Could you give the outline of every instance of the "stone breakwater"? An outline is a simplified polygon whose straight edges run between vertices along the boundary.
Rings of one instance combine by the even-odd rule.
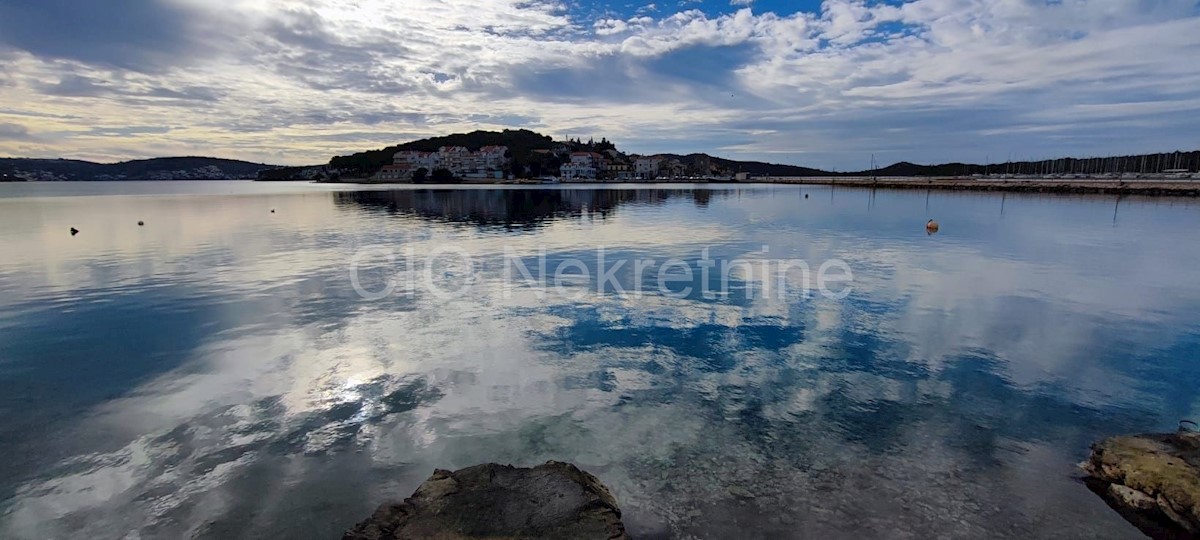
[[[810,185],[825,185],[860,188],[1009,192],[1018,193],[1045,193],[1168,196],[1200,197],[1200,181],[1138,180],[1125,181],[1111,180],[1100,181],[1048,179],[1030,180],[984,180],[953,178],[890,178],[882,177],[877,179],[863,178],[773,178],[768,182],[775,183]]]
[[[491,539],[569,539],[628,540],[616,500],[598,479],[570,464],[549,462],[530,469],[494,464],[481,465],[453,472],[439,469],[404,502],[383,504],[372,517],[345,533],[343,540],[375,540],[425,538],[444,540]]]
[[[1200,538],[1200,433],[1181,431],[1177,433],[1114,437],[1094,444],[1090,458],[1080,465],[1089,476],[1089,486],[1132,523],[1154,539]]]

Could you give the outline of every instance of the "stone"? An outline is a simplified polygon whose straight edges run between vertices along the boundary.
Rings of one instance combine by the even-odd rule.
[[[493,464],[480,465],[454,472],[438,470],[404,502],[382,505],[372,517],[345,533],[342,540],[372,540],[425,538],[441,540],[567,538],[613,540],[628,540],[617,502],[606,487],[596,478],[571,464],[549,462],[531,469]]]
[[[1108,484],[1109,495],[1119,500],[1128,507],[1141,511],[1152,511],[1156,508],[1158,504],[1157,500],[1141,492],[1119,484]]]
[[[1145,530],[1144,523],[1164,523],[1177,528],[1186,534],[1200,534],[1200,433],[1181,431],[1176,433],[1113,437],[1093,445],[1091,456],[1082,466],[1092,479],[1104,488],[1095,490],[1114,507],[1140,519],[1131,521]]]

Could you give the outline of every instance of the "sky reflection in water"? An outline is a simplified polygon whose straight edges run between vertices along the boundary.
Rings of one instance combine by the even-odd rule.
[[[1199,416],[1200,290],[1200,205],[1186,200],[1040,197],[780,187],[613,190],[574,189],[350,190],[307,185],[188,184],[89,184],[87,197],[47,185],[3,186],[0,196],[0,405],[0,537],[94,536],[335,537],[386,499],[406,496],[433,470],[491,461],[530,465],[553,459],[577,462],[612,486],[638,536],[905,538],[941,536],[1137,538],[1138,533],[1081,486],[1073,468],[1094,438],[1119,432],[1171,429],[1180,418]],[[697,259],[706,247],[716,260],[762,256],[847,261],[855,274],[853,294],[841,301],[810,295],[748,299],[745,295],[625,298],[595,293],[540,299],[527,288],[500,295],[505,246],[527,257],[591,257],[603,245],[614,258]],[[384,244],[424,252],[451,244],[480,260],[477,285],[463,298],[445,301],[416,290],[365,303],[352,290],[347,267],[358,247]],[[927,237],[922,226],[930,216],[942,221],[943,233]],[[396,270],[379,263],[363,276]]]

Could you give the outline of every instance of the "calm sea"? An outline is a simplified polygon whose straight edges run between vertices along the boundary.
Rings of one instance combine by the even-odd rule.
[[[756,186],[660,186],[602,189],[376,189],[301,184],[175,183],[0,184],[0,538],[334,538],[384,501],[405,497],[433,471],[490,462],[528,465],[570,460],[601,478],[619,498],[632,533],[642,538],[1136,538],[1141,535],[1084,487],[1075,468],[1095,439],[1117,433],[1171,430],[1200,409],[1200,201]],[[831,261],[847,271],[834,295],[806,285]],[[941,233],[925,234],[929,218],[941,221]]]

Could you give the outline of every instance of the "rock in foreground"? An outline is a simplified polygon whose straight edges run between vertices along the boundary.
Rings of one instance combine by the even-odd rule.
[[[1092,486],[1096,491],[1146,533],[1157,538],[1185,538],[1200,536],[1200,433],[1182,431],[1178,433],[1116,437],[1093,444],[1091,458],[1082,465],[1096,483]]]
[[[616,500],[598,479],[570,464],[550,462],[529,470],[494,464],[481,465],[454,472],[438,470],[403,503],[382,505],[372,517],[346,533],[342,540],[427,539],[449,540],[486,538],[495,539],[571,538],[576,539],[628,539]]]

